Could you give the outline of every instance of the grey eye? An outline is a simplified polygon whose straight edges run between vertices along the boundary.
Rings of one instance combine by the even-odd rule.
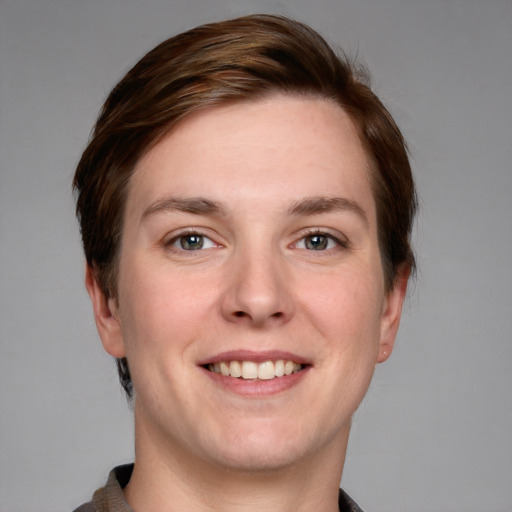
[[[217,247],[216,243],[206,236],[198,232],[185,232],[171,239],[167,244],[173,251],[199,251]]]
[[[304,238],[305,248],[309,250],[324,250],[330,248],[328,243],[333,241],[327,236],[319,234],[311,235]]]
[[[181,249],[186,250],[198,250],[203,248],[204,244],[204,236],[197,234],[191,234],[182,236],[178,239],[178,241]]]

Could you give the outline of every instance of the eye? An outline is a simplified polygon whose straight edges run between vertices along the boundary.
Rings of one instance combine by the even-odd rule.
[[[341,246],[344,247],[347,245],[332,235],[321,232],[317,233],[313,233],[305,236],[296,243],[296,248],[300,249],[304,249],[314,251],[323,251],[327,250],[334,249]]]
[[[176,250],[192,251],[196,251],[204,249],[214,248],[216,245],[211,239],[199,233],[192,232],[179,235],[171,240],[168,245]]]

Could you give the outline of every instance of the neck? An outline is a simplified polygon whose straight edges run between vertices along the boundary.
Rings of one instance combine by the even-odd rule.
[[[275,511],[286,512],[300,512],[304,511],[329,512],[338,511],[338,491],[348,439],[348,434],[312,454],[283,467],[253,470],[235,468],[199,458],[189,451],[172,445],[168,439],[159,440],[154,431],[150,432],[136,422],[136,461],[131,479],[124,491],[128,502],[134,510],[144,510],[148,512],[164,511],[169,512],[185,510],[192,512],[203,512],[217,510],[225,512]]]

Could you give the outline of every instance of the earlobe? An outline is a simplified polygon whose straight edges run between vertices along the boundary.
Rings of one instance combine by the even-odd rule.
[[[400,322],[403,304],[405,299],[410,271],[409,265],[399,270],[393,287],[385,297],[381,321],[381,333],[378,358],[376,362],[380,363],[386,361],[389,357],[393,349]]]
[[[116,299],[107,297],[98,282],[93,268],[86,263],[85,274],[85,284],[92,303],[96,326],[104,348],[109,354],[117,358],[121,358],[126,356],[119,315]]]

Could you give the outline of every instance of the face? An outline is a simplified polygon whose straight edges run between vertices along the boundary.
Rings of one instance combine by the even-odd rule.
[[[253,469],[285,467],[301,462],[342,456],[347,442],[351,417],[367,390],[376,363],[389,357],[398,325],[405,282],[386,294],[378,243],[375,205],[370,185],[368,161],[351,120],[340,108],[327,100],[276,96],[260,101],[217,108],[186,119],[139,162],[129,186],[121,248],[117,300],[104,298],[90,273],[87,282],[93,300],[99,332],[107,352],[117,357],[127,356],[136,393],[135,408],[137,443],[146,451],[157,446],[185,458],[222,467]]]

